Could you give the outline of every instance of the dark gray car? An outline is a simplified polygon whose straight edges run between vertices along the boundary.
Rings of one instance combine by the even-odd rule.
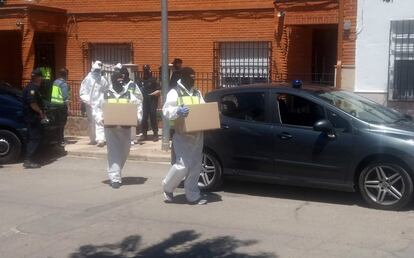
[[[224,176],[287,184],[325,188],[348,191],[359,191],[370,206],[381,209],[395,210],[401,208],[410,202],[413,197],[414,147],[414,124],[411,117],[385,107],[353,93],[322,87],[305,87],[298,89],[285,86],[266,85],[230,88],[207,93],[206,101],[211,102],[215,101],[219,102],[221,121],[221,129],[205,133],[205,148],[199,186],[205,189],[215,189],[221,185]]]

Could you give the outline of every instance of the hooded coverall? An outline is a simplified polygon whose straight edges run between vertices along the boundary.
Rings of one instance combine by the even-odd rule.
[[[112,182],[122,183],[121,172],[124,166],[130,151],[131,141],[131,127],[121,126],[108,126],[104,129],[107,142],[108,174],[109,180]],[[142,118],[142,100],[136,98],[128,89],[127,85],[124,85],[121,93],[117,93],[112,87],[103,94],[95,108],[97,123],[103,125],[103,105],[105,102],[110,103],[117,103],[121,105],[124,103],[138,104],[137,113],[137,118],[140,122]]]
[[[175,164],[173,164],[163,181],[164,192],[172,193],[178,186],[185,177],[184,187],[185,189],[186,199],[190,202],[194,202],[200,199],[200,191],[198,185],[202,162],[203,136],[203,132],[185,133],[176,128],[172,141],[173,141],[173,146],[176,157]],[[193,88],[188,91],[179,79],[176,87],[170,90],[167,96],[166,101],[163,107],[163,115],[170,120],[175,120],[179,117],[177,113],[179,106],[182,104],[186,106],[193,104],[199,104],[204,103],[204,99],[199,91]]]
[[[127,87],[129,92],[135,96],[139,101],[141,103],[143,103],[143,96],[141,91],[138,86],[134,81],[130,80],[126,83],[126,87]],[[136,141],[136,127],[131,127],[131,143]]]
[[[105,78],[100,74],[100,70],[92,68],[92,70],[81,83],[80,93],[80,97],[82,101],[86,106],[86,111],[90,129],[89,136],[91,142],[105,142],[104,127],[96,122],[96,112],[94,108],[97,104],[102,94],[109,88],[109,84]]]

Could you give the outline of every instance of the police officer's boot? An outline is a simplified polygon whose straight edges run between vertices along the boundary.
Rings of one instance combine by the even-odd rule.
[[[23,167],[27,169],[36,169],[41,167],[41,165],[37,163],[31,162],[33,161],[25,160],[23,164]]]

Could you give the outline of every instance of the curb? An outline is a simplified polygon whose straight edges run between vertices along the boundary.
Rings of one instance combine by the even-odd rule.
[[[170,161],[170,156],[169,154],[167,155],[130,155],[127,160],[137,161],[154,162],[165,162],[169,163]],[[100,153],[83,151],[67,151],[67,155],[79,157],[83,157],[98,158],[106,159],[108,154],[104,153]]]

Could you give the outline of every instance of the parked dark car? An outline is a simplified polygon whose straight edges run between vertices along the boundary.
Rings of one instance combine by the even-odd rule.
[[[0,83],[0,164],[15,162],[19,159],[24,151],[24,148],[26,144],[26,138],[27,131],[23,119],[23,114],[22,91],[11,86],[5,83]],[[45,100],[46,114],[50,121],[49,124],[43,125],[44,135],[42,145],[59,143],[57,141],[57,131],[58,127],[55,121],[55,114],[59,111],[47,106],[49,105]]]
[[[326,87],[303,86],[300,90],[283,85],[237,87],[215,91],[206,95],[206,102],[218,101],[220,109],[221,129],[205,133],[205,147],[202,170],[199,183],[200,187],[206,189],[215,189],[221,185],[224,176],[294,185],[349,191],[360,191],[363,197],[370,206],[381,209],[392,210],[401,208],[410,202],[413,197],[414,155],[414,124],[411,117],[385,107],[353,93]]]

